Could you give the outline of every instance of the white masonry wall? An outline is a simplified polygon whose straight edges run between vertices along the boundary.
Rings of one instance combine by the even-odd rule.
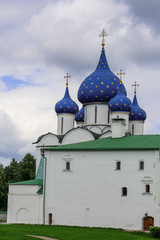
[[[129,121],[129,130],[132,135],[143,135],[144,129],[144,121]],[[135,130],[133,130],[135,132],[132,132],[132,130],[133,129]],[[134,128],[133,128],[132,127],[133,124],[134,126]]]
[[[160,178],[156,177],[158,173],[155,168],[155,165],[157,169],[159,165],[159,155],[158,151],[127,151],[87,152],[83,151],[73,152],[46,152],[47,162],[46,202],[46,224],[48,224],[48,216],[50,212],[53,217],[53,224],[60,225],[68,225],[121,228],[135,230],[143,230],[143,217],[146,215],[154,217],[154,223],[156,226],[160,226],[160,195],[159,191],[160,187]],[[128,196],[121,196],[121,191],[122,187],[126,187],[128,190]],[[145,184],[150,184],[151,192],[150,194],[145,193]],[[116,170],[116,161],[121,161],[121,170]],[[139,161],[144,161],[144,170],[139,170]],[[71,170],[65,170],[66,162],[70,161]]]
[[[59,114],[57,114],[57,133],[58,135],[62,135],[64,134],[73,128],[74,128],[75,121],[74,123],[75,118],[75,114],[63,113]]]
[[[7,218],[7,223],[16,223],[37,224],[42,224],[43,222],[43,194],[37,194],[36,192],[39,190],[40,186],[36,185],[9,185],[8,203]]]
[[[90,125],[95,124],[100,125],[98,124],[103,125],[107,125],[108,123],[108,105],[106,104],[102,104],[96,103],[98,104],[93,103],[95,104],[85,105],[84,110],[84,125]],[[95,123],[95,107],[97,107],[97,120]]]

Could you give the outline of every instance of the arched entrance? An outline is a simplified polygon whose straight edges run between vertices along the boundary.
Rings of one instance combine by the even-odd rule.
[[[29,210],[25,208],[21,208],[17,211],[16,218],[16,223],[30,223],[29,217],[30,213],[29,215]]]
[[[150,230],[148,229],[152,226],[154,226],[154,218],[150,216],[147,216],[143,218],[143,230],[148,231]]]
[[[49,213],[49,225],[52,225],[52,213]]]

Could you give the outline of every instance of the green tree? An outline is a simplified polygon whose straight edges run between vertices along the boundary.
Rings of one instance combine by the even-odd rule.
[[[13,160],[11,161],[9,166],[5,167],[5,172],[7,184],[8,183],[21,181],[21,176],[19,163],[13,158]]]
[[[5,175],[5,171],[2,164],[0,164],[0,209],[4,209],[2,210],[6,209],[7,201],[7,185]]]
[[[20,172],[21,177],[21,181],[23,181],[33,179],[35,178],[36,164],[36,159],[29,153],[27,153],[24,158],[23,158],[21,162],[19,162]]]
[[[0,165],[0,209],[7,209],[7,199],[8,187],[8,183],[30,180],[35,178],[36,160],[30,153],[27,153],[22,160],[22,161],[19,162],[14,159],[10,162],[10,165],[4,168],[3,169],[3,165]]]

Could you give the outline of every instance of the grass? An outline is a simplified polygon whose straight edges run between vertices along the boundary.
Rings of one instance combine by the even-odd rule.
[[[150,235],[150,234],[138,232],[127,232],[123,230],[119,229],[96,228],[75,227],[59,226],[52,226],[34,225],[12,224],[0,224],[0,239],[3,240],[34,240],[37,238],[33,238],[25,235],[35,235],[52,237],[61,240],[149,240],[153,239]]]

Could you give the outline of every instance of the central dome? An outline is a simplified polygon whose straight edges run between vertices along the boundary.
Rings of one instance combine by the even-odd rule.
[[[87,103],[102,102],[107,103],[114,97],[115,97],[118,91],[120,83],[119,79],[110,69],[107,62],[104,46],[102,46],[102,49],[99,61],[96,70],[85,79],[80,86],[80,87],[78,91],[78,97],[79,101],[83,104]],[[126,90],[123,84],[122,83],[122,87],[125,95],[126,95]]]

